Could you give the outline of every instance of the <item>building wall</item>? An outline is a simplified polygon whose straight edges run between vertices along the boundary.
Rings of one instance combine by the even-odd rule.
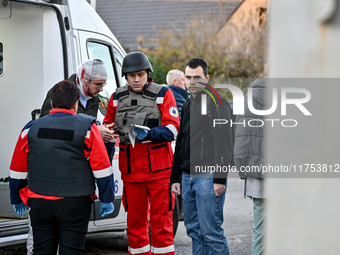
[[[267,6],[268,8],[267,0],[245,0],[243,2],[220,30],[218,35],[220,40],[225,46],[229,52],[234,53],[239,50],[247,54],[251,54],[256,50],[253,46],[258,47],[259,44],[264,43],[264,36],[267,37],[262,33],[266,33],[263,28],[262,24],[267,21]]]
[[[252,14],[260,14],[260,12],[266,10],[268,5],[267,4],[267,0],[245,0],[239,7],[228,21],[237,24],[241,21],[243,20],[247,20]]]

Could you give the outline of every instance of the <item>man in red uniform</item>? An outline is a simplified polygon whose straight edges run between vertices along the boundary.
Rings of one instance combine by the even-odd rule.
[[[52,109],[49,115],[30,122],[22,130],[15,149],[10,168],[10,179],[11,202],[16,212],[21,216],[26,204],[31,207],[30,215],[33,232],[34,247],[33,254],[51,254],[55,255],[59,244],[59,254],[82,254],[84,249],[86,232],[88,227],[95,188],[95,179],[96,179],[101,203],[100,210],[102,217],[113,212],[114,189],[113,176],[106,149],[96,124],[94,117],[82,114],[76,115],[80,92],[76,85],[69,81],[61,81],[52,88],[51,97]]]
[[[179,127],[179,117],[175,99],[171,91],[166,87],[155,84],[149,74],[152,67],[146,56],[141,52],[131,52],[123,60],[122,75],[126,77],[128,85],[119,88],[110,98],[106,116],[103,122],[107,124],[114,123],[118,130],[120,139],[119,166],[124,186],[123,202],[127,215],[127,219],[129,243],[129,254],[174,254],[172,212],[174,205],[174,198],[169,185],[173,154],[171,143],[177,135]],[[129,131],[134,125],[147,126],[150,130],[134,128],[133,132],[137,135],[136,143],[130,140]],[[149,238],[149,207],[150,209],[151,245]]]

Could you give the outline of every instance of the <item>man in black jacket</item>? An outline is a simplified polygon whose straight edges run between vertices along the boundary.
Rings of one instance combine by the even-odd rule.
[[[107,76],[107,71],[104,64],[101,60],[97,59],[90,59],[79,65],[77,74],[73,74],[68,79],[77,85],[81,93],[80,98],[78,105],[78,109],[77,113],[83,113],[97,118],[98,109],[101,101],[98,95],[103,89],[106,84]],[[49,114],[49,111],[52,109],[51,104],[51,89],[47,94],[41,109],[41,113],[40,117],[42,117]],[[104,143],[108,143],[112,139],[112,135],[115,131],[110,130],[103,125],[99,125],[98,128],[103,139]]]
[[[98,113],[99,105],[101,102],[98,95],[103,89],[106,83],[107,79],[107,71],[105,66],[103,62],[99,59],[89,59],[83,63],[78,66],[77,74],[73,74],[67,79],[77,85],[80,92],[80,100],[78,101],[77,114],[81,113],[92,116],[96,118]],[[98,128],[107,150],[110,162],[112,162],[112,160],[115,148],[115,143],[110,141],[112,138],[113,131],[109,129],[110,125],[105,126],[103,125],[98,125]],[[47,116],[52,109],[51,102],[51,95],[52,87],[48,92],[42,106],[41,111],[40,117]],[[33,237],[31,229],[30,222],[29,223],[30,230],[28,234],[27,245],[27,255],[31,255],[33,248]]]
[[[172,190],[177,196],[181,194],[180,182],[182,181],[183,216],[188,236],[192,237],[192,250],[193,254],[229,254],[228,244],[222,227],[223,219],[223,209],[227,184],[226,177],[228,167],[232,159],[233,146],[232,143],[232,131],[230,125],[221,125],[215,123],[215,120],[227,120],[229,124],[231,119],[231,110],[229,105],[214,89],[207,85],[209,79],[207,63],[202,58],[193,58],[186,63],[185,68],[185,82],[191,93],[189,101],[188,99],[183,107],[179,133],[177,138],[171,178]]]

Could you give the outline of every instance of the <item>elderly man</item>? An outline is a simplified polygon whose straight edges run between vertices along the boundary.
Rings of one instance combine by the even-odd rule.
[[[179,113],[179,117],[181,121],[181,111],[184,103],[188,98],[188,92],[185,83],[184,78],[184,74],[183,72],[179,70],[173,69],[168,72],[166,79],[168,85],[167,86],[173,93],[175,97],[176,101],[176,103]]]
[[[100,100],[97,95],[104,89],[102,88],[106,85],[107,75],[107,71],[104,64],[101,60],[97,59],[90,59],[79,65],[77,73],[70,76],[69,80],[73,82],[77,85],[80,90],[80,100],[79,100],[77,113],[83,113],[97,118],[97,116]],[[51,89],[48,93],[41,109],[41,113],[40,117],[42,117],[49,114],[49,112],[52,108],[51,107],[50,99],[51,95]],[[103,125],[99,125],[98,128],[103,139],[105,143],[108,143],[112,138],[113,131],[109,130]]]

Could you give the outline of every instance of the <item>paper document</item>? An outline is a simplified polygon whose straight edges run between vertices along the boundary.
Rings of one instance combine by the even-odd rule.
[[[137,125],[135,124],[130,124],[132,125],[127,125],[115,127],[112,129],[121,130],[126,133],[128,133],[129,139],[133,148],[134,148],[135,143],[137,135],[135,128],[139,128],[145,130],[150,131],[150,128],[146,126]]]

